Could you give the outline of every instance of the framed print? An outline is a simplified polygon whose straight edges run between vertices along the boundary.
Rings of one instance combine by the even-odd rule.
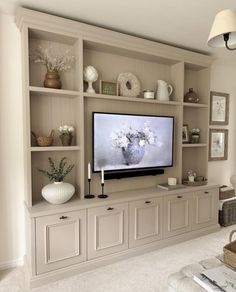
[[[118,95],[118,84],[116,82],[112,82],[100,80],[100,85],[99,92],[100,94],[113,95]]]
[[[185,143],[189,143],[190,139],[189,138],[189,132],[188,125],[183,125],[182,132],[182,142]]]
[[[209,146],[209,161],[226,160],[227,160],[228,154],[228,130],[222,129],[210,129]]]
[[[228,125],[229,117],[229,95],[230,94],[211,91],[210,96],[210,125]]]

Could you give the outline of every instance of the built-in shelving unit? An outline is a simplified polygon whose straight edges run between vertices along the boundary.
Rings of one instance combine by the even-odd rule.
[[[128,229],[132,229],[132,224],[128,226],[129,203],[134,200],[156,197],[153,202],[150,219],[156,221],[156,207],[160,218],[170,212],[166,192],[162,190],[160,199],[155,185],[166,182],[168,177],[177,177],[179,184],[187,175],[188,170],[192,169],[200,176],[207,176],[208,147],[209,91],[211,57],[147,40],[107,30],[70,20],[21,8],[17,12],[16,23],[21,32],[22,44],[24,115],[25,183],[25,203],[26,207],[27,255],[31,283],[44,281],[44,279],[55,279],[56,273],[68,273],[84,261],[86,270],[91,249],[96,257],[100,253],[95,250],[99,245],[92,240],[85,241],[101,234],[94,232],[96,214],[92,212],[97,206],[99,215],[106,226],[118,225],[118,236],[114,233],[115,243],[111,251],[116,253],[120,234],[126,234],[126,240],[122,247],[128,255]],[[83,199],[88,190],[87,177],[87,164],[92,161],[92,112],[102,112],[170,116],[174,116],[174,167],[166,168],[164,175],[127,178],[120,180],[110,180],[105,182],[105,191],[113,195],[107,200],[95,199],[91,201]],[[140,79],[142,91],[146,89],[156,90],[158,80],[162,79],[173,86],[174,90],[170,101],[163,101],[144,99],[141,95],[136,98],[99,94],[99,79],[116,83],[118,75],[123,72],[132,72]],[[67,181],[75,186],[75,194],[70,201],[60,206],[51,205],[44,200],[40,192],[48,182],[48,178],[40,174],[37,169],[48,169],[48,160],[50,156],[57,162],[63,157],[68,157],[68,162],[75,165],[74,170],[67,176]],[[68,52],[75,56],[75,62],[71,70],[60,73],[63,89],[50,89],[43,86],[46,70],[45,66],[31,61],[32,54],[39,47],[52,48],[54,52],[61,54]],[[189,191],[183,191],[184,196],[175,197],[178,192],[174,192],[172,198],[177,210],[175,215],[153,224],[153,233],[161,232],[168,220],[177,220],[181,230],[176,233],[175,228],[167,234],[158,235],[158,241],[164,236],[180,235],[193,206],[196,204],[191,187]],[[93,85],[97,93],[91,94],[86,92],[87,86],[83,79],[83,70],[86,65],[93,65],[99,72],[99,78]],[[189,129],[200,128],[200,144],[182,144],[182,124],[187,124]],[[72,125],[76,128],[72,146],[62,146],[57,129],[62,125]],[[32,130],[38,136],[48,136],[52,130],[56,130],[52,147],[39,147],[31,134]],[[212,207],[212,197],[218,198],[217,190],[213,189],[211,196],[206,197],[210,212],[214,211],[206,225],[216,223],[217,203]],[[100,174],[92,173],[91,192],[96,195],[101,193]],[[192,87],[200,99],[199,103],[184,103],[184,94]],[[114,202],[119,205],[119,213],[113,218],[106,204]],[[104,256],[110,247],[109,236],[104,232]],[[144,212],[144,223],[140,224],[145,235],[147,223]],[[189,221],[183,232],[189,232],[192,225]],[[58,238],[65,240],[61,246],[58,245]],[[146,209],[145,200],[139,207]],[[120,224],[120,218],[125,218],[125,223]],[[199,198],[205,197],[204,193],[198,194]],[[205,213],[209,214],[208,209],[203,207]],[[166,206],[165,213],[160,206]],[[71,235],[65,239],[64,233]],[[156,249],[156,241],[151,243]]]

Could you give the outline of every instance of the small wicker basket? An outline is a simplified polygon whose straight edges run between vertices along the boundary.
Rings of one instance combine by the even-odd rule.
[[[38,146],[43,147],[47,147],[52,145],[53,143],[53,139],[55,131],[53,130],[52,130],[49,136],[41,136],[37,137],[35,133],[32,130],[31,133],[34,137],[36,140]]]
[[[224,260],[225,264],[229,265],[230,266],[235,269],[236,269],[236,241],[232,241],[232,237],[235,232],[236,234],[236,230],[232,230],[229,237],[229,244],[225,245],[223,250],[224,252]]]

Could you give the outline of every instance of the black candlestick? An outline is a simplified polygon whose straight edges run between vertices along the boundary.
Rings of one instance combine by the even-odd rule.
[[[99,196],[98,194],[98,198],[106,198],[109,196],[105,194],[104,193],[104,183],[101,183],[102,191],[102,192]]]
[[[88,184],[89,188],[88,195],[87,193],[84,197],[87,199],[91,199],[95,197],[94,195],[90,193],[90,186],[91,178],[88,179]]]

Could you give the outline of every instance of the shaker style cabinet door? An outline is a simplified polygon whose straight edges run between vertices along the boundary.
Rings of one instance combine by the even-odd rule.
[[[91,259],[102,256],[122,251],[128,249],[128,203],[124,203],[120,204],[113,204],[105,206],[88,209],[88,258]]]
[[[191,222],[190,218],[191,214],[190,215],[191,201],[192,198],[191,194],[187,193],[186,194],[172,195],[164,197],[164,236],[165,238],[181,234],[187,232],[191,230]]]
[[[36,272],[39,274],[47,272],[78,263],[86,260],[86,210],[79,210],[81,211],[70,212],[36,218]]]
[[[163,198],[152,198],[150,199],[145,199],[132,202],[129,205],[129,247],[133,247],[142,245],[158,240],[162,239],[162,212]]]
[[[197,229],[209,226],[210,225],[219,223],[218,222],[218,210],[219,190],[217,189],[209,189],[205,190],[194,193],[194,199],[193,222],[193,229]]]

